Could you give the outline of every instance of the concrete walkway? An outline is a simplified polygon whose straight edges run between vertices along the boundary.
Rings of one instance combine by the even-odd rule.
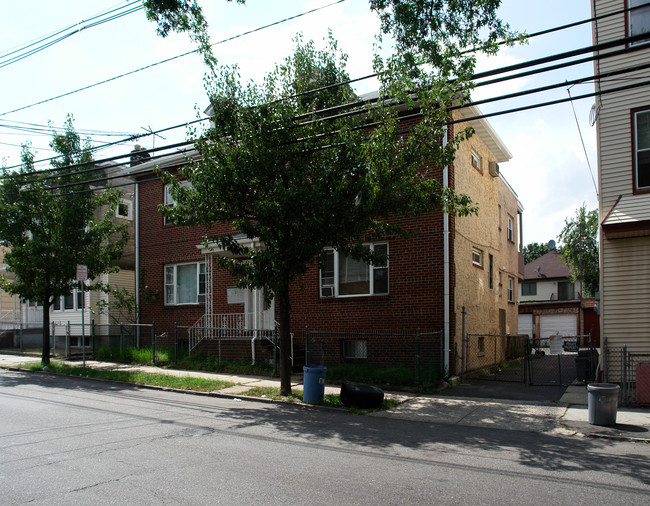
[[[370,413],[366,416],[409,420],[426,423],[449,424],[476,427],[488,427],[503,430],[512,430],[620,439],[635,441],[650,441],[650,409],[618,408],[616,425],[607,427],[589,424],[587,388],[583,385],[573,385],[568,387],[559,402],[469,398],[453,396],[453,388],[445,391],[445,395],[418,395],[400,392],[385,392],[385,397],[401,402],[398,406],[390,410]],[[217,394],[238,397],[253,387],[279,387],[279,379],[265,377],[167,369],[151,366],[139,366],[86,360],[87,367],[98,369],[136,371],[179,376],[188,376],[227,381],[236,385],[220,390]],[[0,355],[0,367],[9,368],[28,362],[39,362],[39,357]],[[302,392],[302,376],[294,376],[292,380],[292,389],[296,392]],[[339,395],[340,386],[325,385],[325,393]],[[72,364],[80,365],[78,361]]]

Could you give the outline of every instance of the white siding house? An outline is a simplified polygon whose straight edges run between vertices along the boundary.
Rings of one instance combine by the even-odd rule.
[[[609,348],[626,346],[630,352],[650,353],[650,87],[647,83],[647,70],[633,70],[614,77],[606,77],[607,72],[630,69],[650,60],[650,39],[642,39],[650,34],[650,2],[646,0],[592,0],[593,16],[617,13],[592,23],[594,45],[620,40],[620,45],[601,51],[596,51],[595,74],[602,76],[595,81],[596,92],[601,94],[596,98],[598,151],[600,233],[601,251],[601,335],[607,339]],[[618,371],[612,370],[608,380],[619,381]],[[622,10],[638,6],[643,7],[627,12]],[[615,51],[622,53],[611,57],[606,55]]]

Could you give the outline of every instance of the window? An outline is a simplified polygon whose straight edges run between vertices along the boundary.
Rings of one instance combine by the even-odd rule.
[[[532,296],[537,295],[537,289],[536,291],[537,286],[536,282],[525,282],[521,284],[522,290],[522,296]]]
[[[389,285],[388,280],[388,261],[380,265],[367,264],[361,260],[356,260],[340,254],[335,250],[331,249],[325,251],[322,267],[320,273],[321,297],[338,297],[387,294]],[[382,256],[388,256],[388,243],[383,243],[365,245],[369,249]]]
[[[628,0],[628,8],[632,9],[632,8],[641,6],[647,4],[646,6],[636,9],[628,11],[628,36],[635,36],[650,32],[650,4],[648,4],[648,0]],[[631,42],[629,46],[640,44],[647,43],[647,40]]]
[[[575,300],[575,287],[574,283],[570,282],[558,282],[558,300]]]
[[[172,195],[171,194],[171,185],[165,185],[164,194],[164,205],[169,207],[173,207],[177,204]],[[181,186],[189,188],[192,188],[192,183],[188,181],[181,181]],[[171,222],[165,216],[164,220],[164,224],[170,224]]]
[[[479,355],[483,355],[485,352],[485,338],[484,336],[480,336],[477,341],[478,353]]]
[[[514,278],[510,277],[508,277],[508,302],[514,302]]]
[[[475,266],[479,267],[483,267],[483,252],[480,250],[476,248],[472,248],[472,262]]]
[[[62,309],[67,311],[83,309],[85,300],[85,292],[75,289],[73,291],[66,295],[62,297],[55,297],[52,304],[51,309],[54,311],[61,311]]]
[[[498,283],[499,297],[502,297],[503,293],[502,273],[500,270],[498,273]]]
[[[635,184],[636,189],[650,189],[650,109],[638,111],[633,113],[634,148],[633,149],[634,154]]]
[[[359,359],[363,359],[367,358],[367,340],[344,340],[343,343],[343,358]]]
[[[116,211],[116,217],[125,219],[132,220],[132,209],[133,203],[129,200],[121,200],[118,204]]]
[[[481,171],[481,160],[479,156],[473,151],[471,153],[471,162],[473,167],[478,170]]]
[[[500,203],[498,206],[498,230],[501,230],[502,228],[502,211]]]
[[[205,302],[205,292],[206,288],[205,273],[205,263],[201,262],[192,263],[178,264],[165,266],[165,305],[197,304]]]
[[[488,283],[489,289],[493,289],[494,287],[493,274],[494,276],[493,267],[493,258],[494,258],[492,254],[489,254],[488,273]]]
[[[507,240],[511,242],[514,242],[514,219],[509,214],[507,217]]]

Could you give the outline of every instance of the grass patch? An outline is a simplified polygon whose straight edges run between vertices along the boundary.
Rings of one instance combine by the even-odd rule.
[[[209,372],[220,372],[234,374],[273,376],[273,368],[265,363],[253,365],[249,362],[220,361],[218,356],[204,355],[197,353],[190,354],[185,350],[179,349],[178,354],[173,346],[156,346],[156,356],[155,365],[162,367],[171,367],[186,370],[191,370]],[[134,347],[101,347],[96,354],[97,360],[133,364],[153,364],[153,351],[151,347],[145,347],[138,349]]]
[[[44,367],[39,363],[27,364],[26,369],[36,371],[44,370],[51,372],[72,376],[77,376],[125,382],[134,384],[166,387],[176,389],[208,392],[217,391],[230,386],[234,386],[234,383],[220,380],[210,380],[201,378],[185,377],[160,374],[147,373],[127,371],[116,371],[100,370],[74,366],[53,361],[48,366]]]
[[[378,368],[364,364],[343,364],[343,365],[328,367],[327,372],[327,377],[328,381],[339,383],[346,381],[369,384],[378,385],[386,387],[395,386],[416,387],[425,389],[438,384],[440,378],[438,374],[429,370],[421,370],[419,385],[416,381],[415,371],[412,368],[400,367]]]

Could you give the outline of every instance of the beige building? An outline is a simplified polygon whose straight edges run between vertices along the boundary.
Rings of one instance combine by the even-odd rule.
[[[595,52],[600,58],[594,62],[595,74],[603,76],[610,72],[626,71],[617,77],[603,77],[596,80],[596,92],[603,92],[596,99],[594,120],[597,126],[598,148],[599,196],[601,263],[601,336],[607,340],[609,349],[620,355],[620,349],[624,344],[631,353],[650,353],[650,89],[647,84],[647,70],[627,70],[650,60],[650,41],[642,39],[650,33],[650,5],[626,12],[621,9],[645,4],[647,0],[594,0],[592,6],[594,16],[618,13],[599,20],[593,24],[594,45],[620,41],[616,46]],[[613,367],[614,361],[609,360],[610,366],[608,381],[619,381],[622,371]],[[620,53],[614,56],[607,55],[614,52]]]
[[[457,151],[455,163],[455,188],[457,192],[469,195],[479,208],[478,215],[456,219],[454,234],[455,292],[455,313],[459,319],[465,310],[465,333],[497,335],[518,334],[518,283],[523,277],[523,259],[521,233],[523,208],[515,192],[500,173],[498,164],[507,162],[512,155],[485,118],[468,121],[476,133],[467,141],[462,143]],[[482,114],[476,107],[463,108],[463,117],[470,118]],[[456,349],[459,349],[462,337],[462,325],[458,319],[455,336]],[[481,353],[479,349],[469,348],[470,354]],[[497,350],[499,355],[505,350]]]

